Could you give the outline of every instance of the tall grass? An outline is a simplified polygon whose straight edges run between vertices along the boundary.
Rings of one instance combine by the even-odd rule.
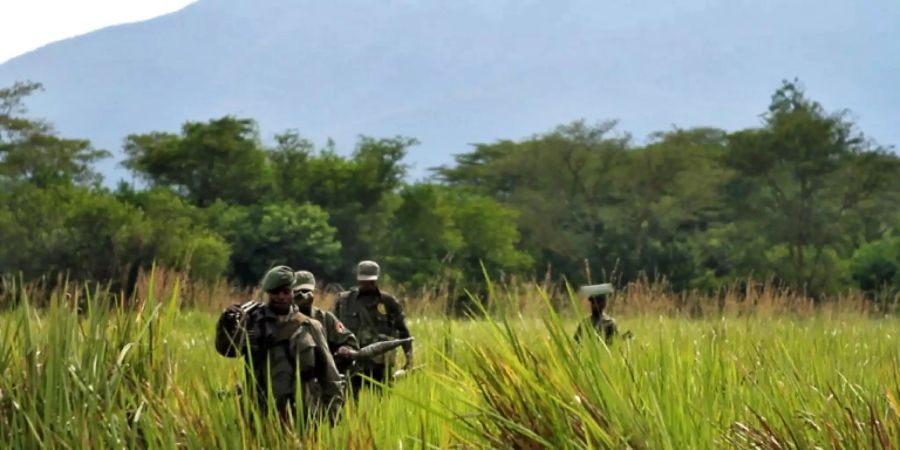
[[[758,289],[699,300],[642,284],[626,288],[611,303],[622,328],[634,332],[635,339],[617,341],[609,348],[600,340],[576,343],[571,339],[580,305],[565,293],[528,285],[491,288],[494,309],[478,320],[457,320],[425,308],[409,315],[421,370],[403,378],[384,394],[364,393],[356,403],[349,403],[335,427],[282,426],[276,419],[254,422],[244,421],[247,399],[230,393],[244,374],[239,360],[221,358],[213,349],[214,310],[247,294],[221,290],[222,299],[187,300],[184,279],[151,271],[127,302],[100,286],[73,286],[63,282],[43,293],[15,286],[16,305],[0,316],[0,448],[294,448],[301,446],[328,448],[762,448],[898,448],[900,438],[900,320],[875,317],[860,299],[846,298],[826,306],[807,304],[783,291]],[[42,297],[42,307],[34,307],[33,295]]]
[[[469,407],[480,412],[464,422],[492,447],[529,448],[638,448],[669,449],[692,448],[896,448],[900,443],[900,409],[896,400],[900,394],[900,329],[896,320],[878,321],[863,319],[748,317],[737,319],[687,321],[663,317],[645,317],[629,325],[640,338],[607,347],[600,339],[575,345],[563,320],[551,313],[539,324],[525,325],[505,320],[490,323],[489,347],[473,342],[468,346],[473,358],[455,374],[480,392]],[[545,330],[543,335],[527,332],[535,329]]]

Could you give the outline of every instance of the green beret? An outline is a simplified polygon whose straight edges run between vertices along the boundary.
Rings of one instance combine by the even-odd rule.
[[[264,277],[262,283],[262,289],[265,291],[269,291],[284,287],[289,287],[293,285],[294,281],[294,273],[292,269],[286,266],[276,266],[268,271]]]

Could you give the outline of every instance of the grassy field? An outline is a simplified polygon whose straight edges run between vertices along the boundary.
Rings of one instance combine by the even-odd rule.
[[[390,392],[363,395],[357,404],[348,404],[338,425],[305,432],[273,422],[251,426],[241,418],[242,399],[228,392],[242,377],[241,361],[220,357],[212,347],[215,313],[180,306],[178,283],[171,289],[149,289],[134,307],[114,307],[110,296],[102,293],[74,302],[57,293],[40,309],[31,307],[26,295],[0,316],[0,448],[282,448],[303,446],[327,448],[635,448],[658,449],[748,448],[900,448],[900,320],[864,312],[813,310],[800,313],[780,309],[716,308],[724,313],[691,319],[650,308],[652,291],[637,290],[627,309],[621,301],[617,313],[621,328],[636,336],[608,347],[598,341],[575,344],[571,339],[576,317],[570,311],[557,316],[545,295],[516,293],[507,300],[537,304],[532,308],[511,308],[489,320],[452,320],[436,314],[411,314],[410,323],[416,341],[417,361],[425,367],[398,381]]]

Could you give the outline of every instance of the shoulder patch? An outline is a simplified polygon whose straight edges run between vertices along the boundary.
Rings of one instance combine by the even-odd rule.
[[[336,332],[340,333],[344,333],[346,329],[342,322],[338,320],[335,324],[335,328]]]
[[[385,303],[381,302],[377,304],[377,310],[379,314],[383,315],[387,315],[387,309]]]

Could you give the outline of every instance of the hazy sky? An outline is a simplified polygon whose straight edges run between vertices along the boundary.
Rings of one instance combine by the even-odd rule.
[[[117,24],[144,20],[181,9],[195,0],[0,0],[0,63],[49,43],[90,32],[97,29]]]

